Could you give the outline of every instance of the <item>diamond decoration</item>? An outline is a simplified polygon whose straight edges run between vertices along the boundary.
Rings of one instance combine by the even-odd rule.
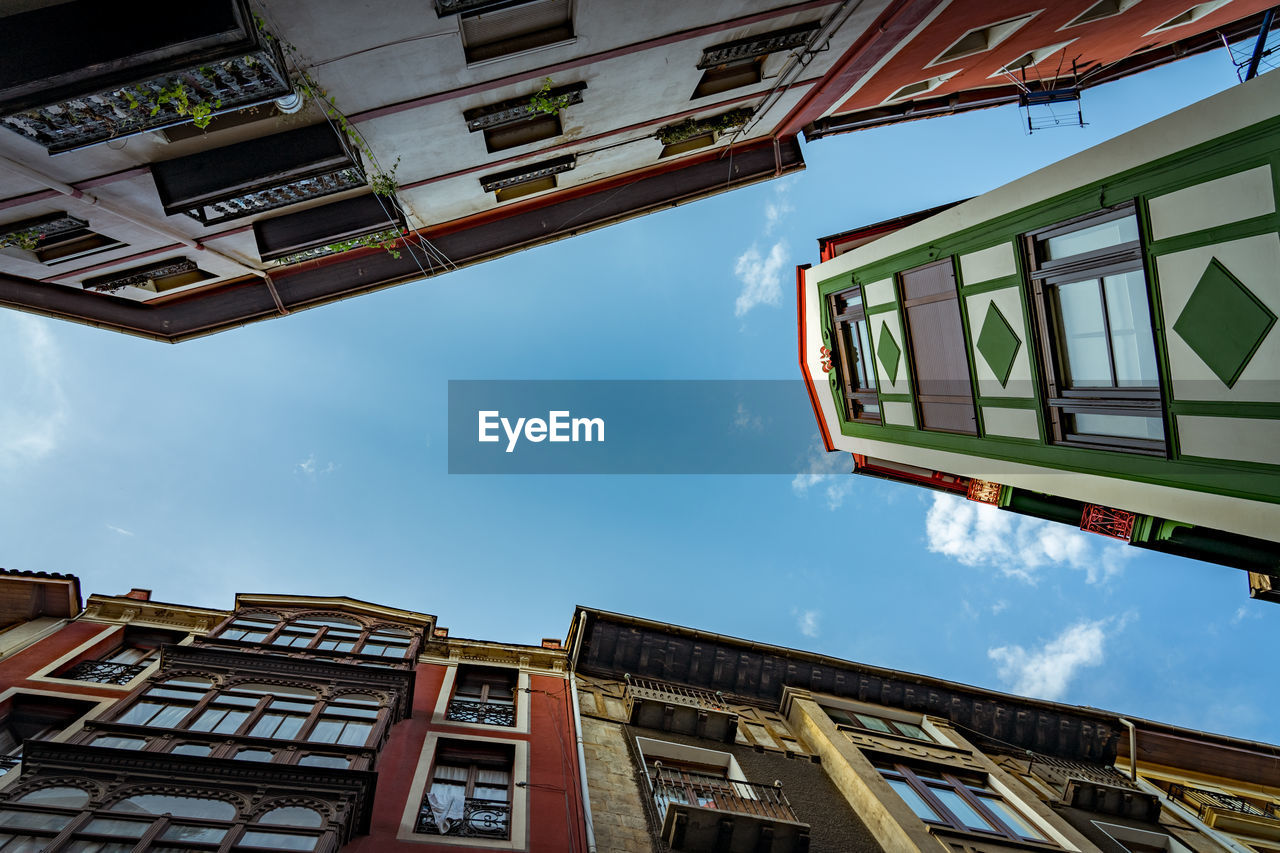
[[[1233,387],[1276,321],[1276,315],[1238,280],[1215,256],[1210,260],[1173,327],[1175,331],[1228,388]]]
[[[896,384],[897,371],[900,363],[901,350],[891,333],[887,325],[882,323],[876,353],[888,376],[890,384]]]
[[[982,324],[976,347],[996,376],[1002,388],[1006,386],[1015,358],[1021,346],[1022,342],[993,300],[990,303]]]

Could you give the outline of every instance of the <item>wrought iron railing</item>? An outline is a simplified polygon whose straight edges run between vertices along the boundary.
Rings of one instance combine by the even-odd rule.
[[[515,704],[487,702],[459,699],[452,699],[446,713],[446,719],[459,722],[506,726],[515,726]]]
[[[698,708],[703,710],[724,711],[728,710],[719,693],[653,680],[636,678],[626,675],[627,694],[634,700],[649,700]]]
[[[22,757],[20,752],[16,754],[6,755],[0,755],[0,775],[16,767],[21,763]]]
[[[439,818],[427,800],[423,802],[415,827],[415,832],[458,837],[468,837],[508,839],[510,834],[511,805],[507,802],[470,798],[466,798],[460,815],[450,815],[451,809],[445,808]]]
[[[192,121],[201,122],[213,114],[253,106],[288,95],[292,90],[278,51],[268,45],[257,51],[168,74],[126,86],[102,90],[62,101],[29,108],[0,118],[1,124],[45,147],[52,154]]]
[[[1208,817],[1211,810],[1232,812],[1276,821],[1280,821],[1280,806],[1270,802],[1256,804],[1237,796],[1220,792],[1201,789],[1174,783],[1169,786],[1169,798],[1178,800],[1197,809],[1198,815],[1201,819]]]
[[[101,683],[121,685],[128,683],[148,667],[148,663],[130,664],[96,660],[78,662],[78,664],[59,677],[67,679],[89,681]]]
[[[651,771],[650,780],[656,804],[664,820],[668,808],[681,805],[715,809],[719,811],[785,821],[798,822],[796,817],[780,786],[730,780],[724,777],[666,768],[659,764]]]

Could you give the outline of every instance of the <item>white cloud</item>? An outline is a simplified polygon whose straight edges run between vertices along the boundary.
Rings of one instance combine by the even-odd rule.
[[[1108,629],[1115,623],[1117,630],[1123,628],[1124,620],[1105,619],[1094,621],[1082,621],[1068,627],[1057,636],[1039,647],[1028,650],[1017,644],[988,649],[988,657],[998,665],[998,675],[1015,693],[1048,700],[1057,700],[1064,696],[1072,680],[1084,669],[1097,666],[1103,662]]]
[[[295,467],[295,471],[303,474],[313,479],[320,475],[330,474],[336,470],[335,464],[331,461],[322,465],[318,463],[315,454],[311,454],[307,459],[299,463]]]
[[[1239,624],[1247,618],[1260,618],[1261,614],[1255,609],[1251,610],[1247,605],[1240,605],[1230,620],[1231,624],[1235,625]]]
[[[734,272],[743,286],[735,304],[735,316],[742,316],[760,304],[779,305],[782,297],[781,271],[788,261],[788,248],[785,240],[778,240],[770,249],[767,256],[762,256],[754,244],[737,259]]]
[[[926,518],[926,529],[929,550],[951,557],[965,565],[995,567],[1003,574],[1032,583],[1037,582],[1039,569],[1051,565],[1063,565],[1085,572],[1088,583],[1101,582],[1120,572],[1132,555],[1126,545],[1058,523],[1022,516],[948,494],[936,493]]]
[[[845,499],[853,491],[854,479],[850,473],[851,461],[846,453],[840,452],[830,453],[824,452],[810,457],[807,471],[797,474],[792,481],[792,489],[797,496],[806,497],[811,489],[818,488],[826,496],[828,509],[834,510],[840,507]]]
[[[764,209],[766,222],[765,229],[765,235],[771,235],[775,229],[787,215],[794,211],[794,208],[787,199],[786,195],[790,187],[790,182],[780,182],[775,184],[774,191],[775,198],[767,202]]]
[[[991,611],[992,615],[997,615],[1005,610],[1009,607],[1009,601],[1001,599],[991,605]]]
[[[135,536],[135,533],[126,529],[113,525],[107,523],[106,528],[120,535],[131,537]]]
[[[61,379],[60,352],[47,327],[48,321],[21,315],[11,315],[0,323],[0,328],[7,327],[8,334],[0,334],[0,357],[5,365],[0,374],[0,467],[36,461],[54,452],[68,418],[68,405]]]
[[[737,405],[733,423],[736,428],[744,430],[749,429],[757,432],[763,429],[763,425],[762,418],[758,415],[752,414],[741,401]]]
[[[797,628],[804,637],[815,638],[819,635],[818,625],[820,617],[820,612],[815,610],[807,610],[801,611],[793,610],[793,615],[797,615]]]

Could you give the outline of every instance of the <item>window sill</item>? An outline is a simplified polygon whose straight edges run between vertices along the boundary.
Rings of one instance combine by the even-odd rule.
[[[1051,842],[1026,839],[1014,839],[979,831],[964,830],[933,824],[926,824],[929,833],[937,837],[948,847],[953,846],[953,841],[959,846],[978,851],[991,848],[1018,850],[1062,851],[1061,847]]]
[[[467,69],[477,69],[514,58],[530,55],[538,52],[557,48],[576,43],[578,39],[576,35],[570,38],[490,58],[465,62]]]

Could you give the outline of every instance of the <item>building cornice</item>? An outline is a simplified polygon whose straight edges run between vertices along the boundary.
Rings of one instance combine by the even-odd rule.
[[[78,620],[103,623],[128,624],[182,630],[199,634],[205,634],[229,615],[228,611],[210,609],[143,600],[120,596],[105,596],[92,594]]]

